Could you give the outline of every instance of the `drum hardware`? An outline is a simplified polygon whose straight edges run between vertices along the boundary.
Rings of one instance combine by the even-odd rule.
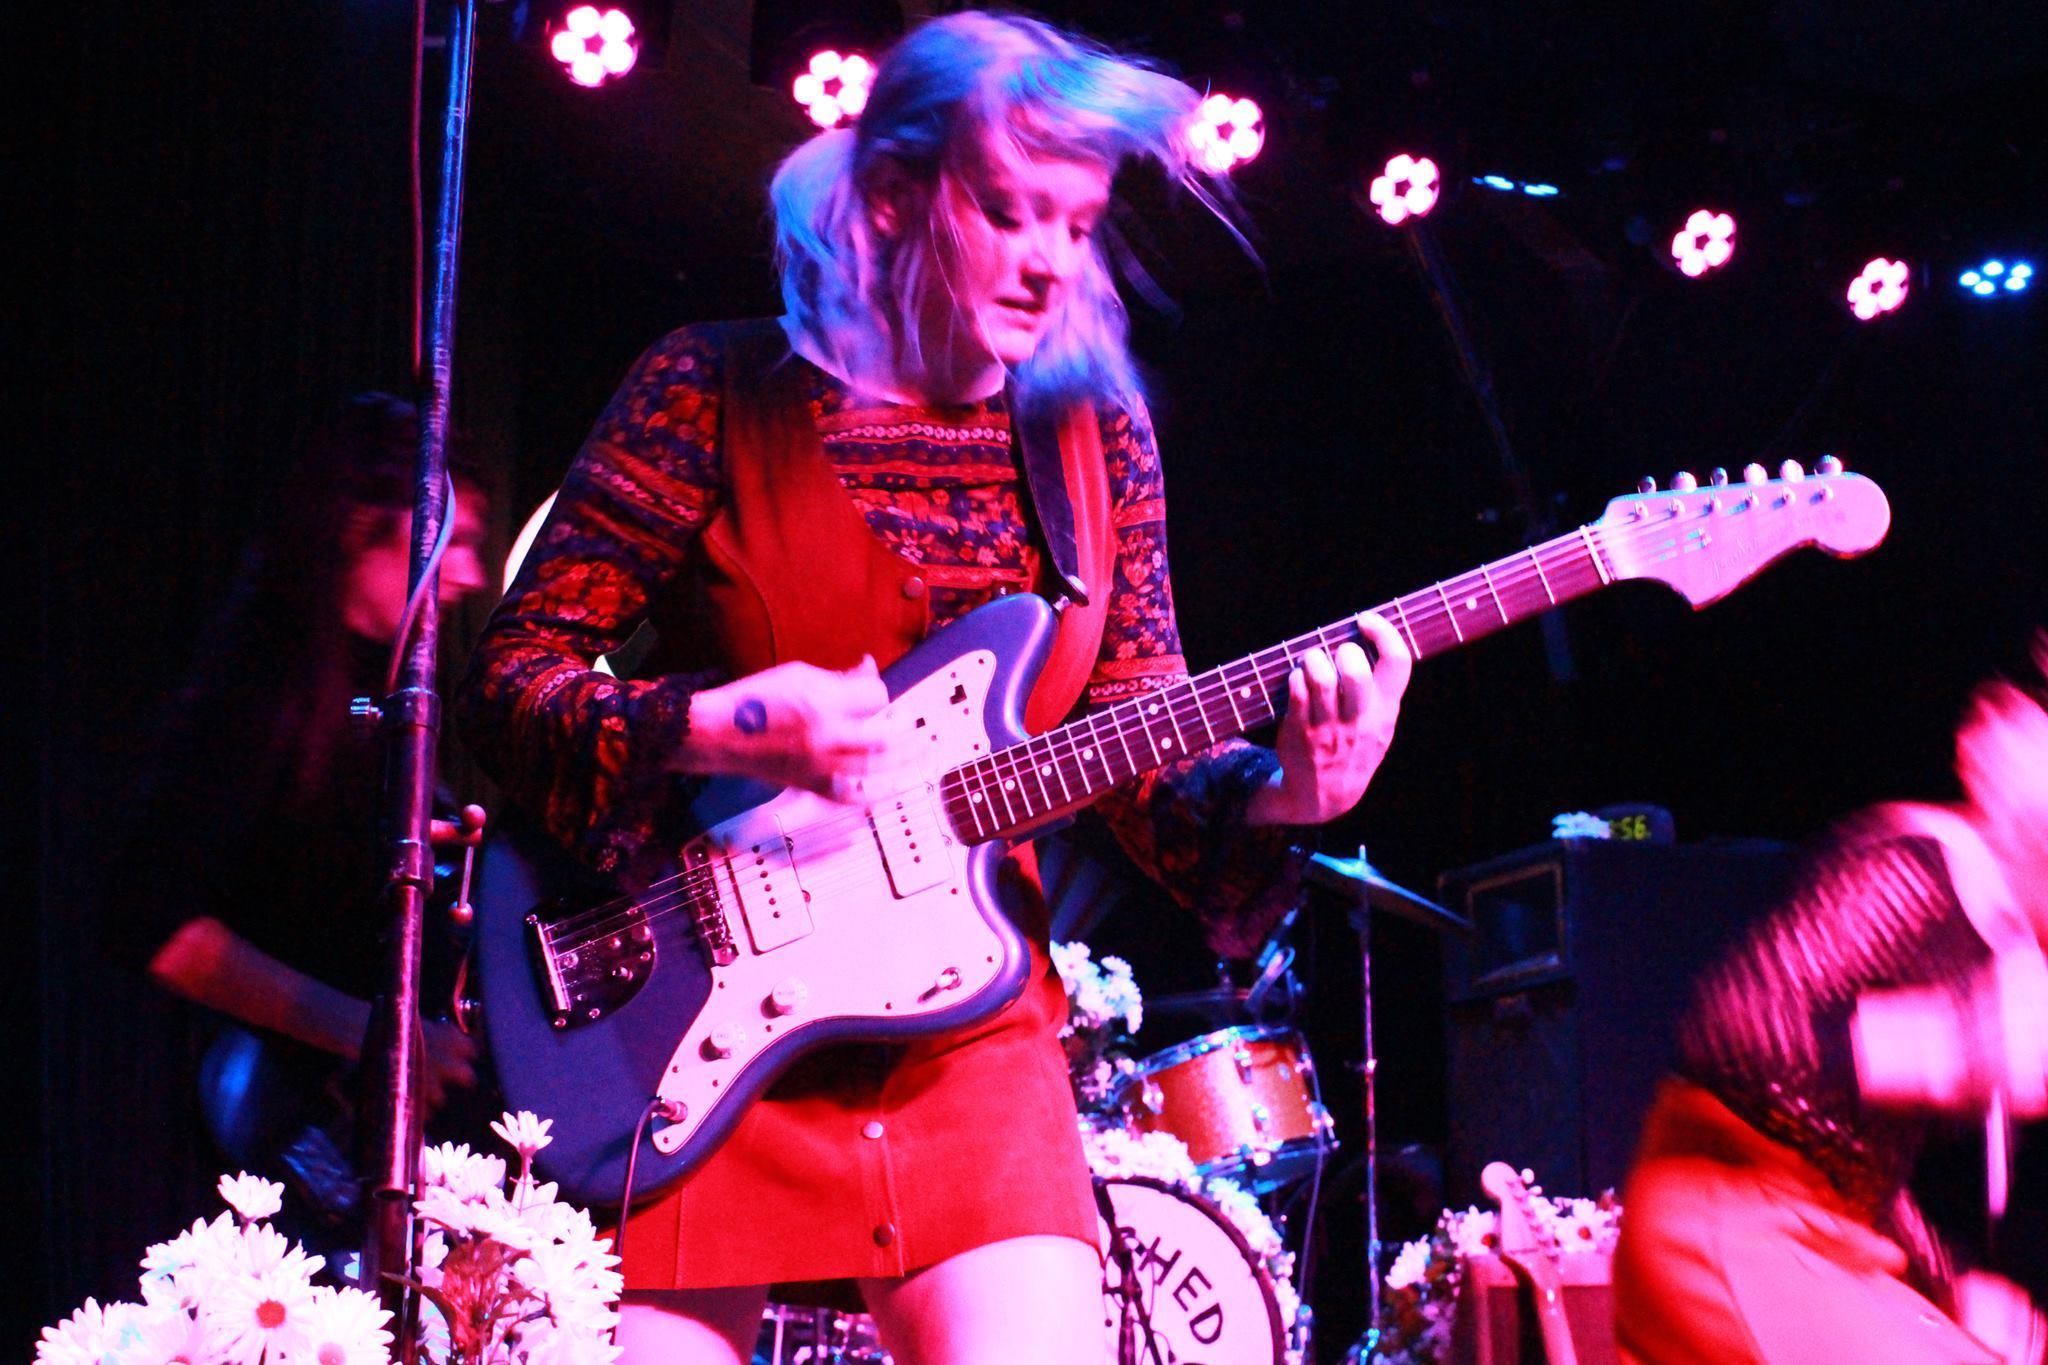
[[[1368,1328],[1346,1357],[1347,1361],[1367,1361],[1377,1354],[1381,1308],[1382,1269],[1377,1192],[1376,1113],[1376,1058],[1372,1024],[1371,913],[1376,910],[1409,919],[1439,932],[1472,933],[1470,921],[1383,877],[1370,865],[1363,845],[1354,859],[1336,859],[1320,853],[1312,856],[1304,874],[1308,884],[1325,890],[1349,903],[1348,918],[1358,938],[1361,969],[1361,1035],[1363,1048],[1360,1069],[1364,1085],[1366,1260]],[[1302,1289],[1305,1299],[1310,1286],[1304,1273]]]

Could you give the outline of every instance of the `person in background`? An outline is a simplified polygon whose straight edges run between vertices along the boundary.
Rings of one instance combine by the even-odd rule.
[[[2037,677],[2032,689],[1996,680],[1977,689],[1956,732],[1956,767],[1965,795],[1957,805],[1881,805],[1846,822],[1820,844],[1787,900],[1702,977],[1680,1026],[1678,1064],[1652,1110],[1625,1196],[1626,1213],[1615,1266],[1618,1335],[1625,1359],[1659,1365],[1755,1362],[2040,1362],[2047,1337],[2041,1316],[2017,1287],[1984,1273],[1957,1274],[1905,1188],[1930,1125],[1944,1116],[1990,1121],[1995,1132],[2048,1111],[2048,696]],[[2048,674],[2048,634],[2036,638],[2036,668]]]
[[[110,899],[118,955],[144,966],[157,985],[228,1020],[202,1063],[202,1108],[225,1154],[289,1186],[288,1215],[321,1244],[352,1219],[356,1187],[342,1079],[361,1048],[386,965],[379,932],[383,861],[376,833],[381,808],[382,743],[350,733],[349,702],[356,695],[381,696],[408,583],[417,421],[412,405],[382,392],[353,396],[315,432],[278,508],[247,549],[228,599],[202,638],[197,667],[175,697],[160,755],[143,791]],[[484,478],[458,447],[450,454],[455,499],[451,539],[440,569],[440,601],[452,608],[491,583],[482,556],[487,505]],[[477,1045],[453,1023],[427,1023],[423,1095],[431,1110],[476,1083]]]

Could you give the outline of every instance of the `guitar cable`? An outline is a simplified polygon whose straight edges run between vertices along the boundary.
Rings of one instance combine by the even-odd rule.
[[[635,1180],[638,1153],[648,1122],[658,1114],[668,1117],[675,1108],[673,1102],[656,1095],[643,1108],[633,1130],[625,1167],[617,1227],[613,1238],[613,1252],[623,1269],[631,1201]],[[679,1121],[681,1115],[677,1112],[669,1121]]]

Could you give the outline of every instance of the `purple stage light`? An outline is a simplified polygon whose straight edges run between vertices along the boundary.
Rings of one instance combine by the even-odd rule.
[[[1847,299],[1856,318],[1867,322],[1901,307],[1908,293],[1910,269],[1906,262],[1877,257],[1868,262],[1848,287]]]
[[[1731,215],[1703,208],[1693,212],[1671,242],[1671,254],[1680,271],[1690,278],[1698,278],[1727,264],[1734,252],[1736,225]]]
[[[1381,218],[1390,225],[1398,225],[1411,217],[1421,217],[1430,212],[1438,201],[1440,190],[1439,169],[1432,159],[1401,153],[1388,160],[1383,173],[1370,182],[1368,197]]]
[[[1219,93],[1208,96],[1202,103],[1187,133],[1188,144],[1199,164],[1213,174],[1225,174],[1255,158],[1262,149],[1265,138],[1262,109],[1252,100]]]
[[[875,72],[871,60],[858,52],[842,54],[835,50],[827,49],[812,55],[805,70],[792,81],[792,95],[819,128],[829,129],[858,117],[868,101]]]
[[[631,70],[638,57],[637,38],[634,23],[624,11],[613,8],[601,9],[593,5],[579,5],[566,13],[550,41],[550,54],[563,66],[570,79],[580,85],[594,88]]]

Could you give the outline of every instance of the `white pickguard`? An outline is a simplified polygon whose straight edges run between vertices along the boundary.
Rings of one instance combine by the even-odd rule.
[[[725,855],[716,860],[715,885],[738,954],[733,962],[713,967],[710,997],[677,1045],[658,1087],[659,1098],[682,1105],[680,1120],[657,1129],[651,1140],[664,1155],[678,1151],[768,1046],[827,1019],[912,1019],[956,1006],[991,986],[1002,967],[1002,943],[981,915],[966,880],[966,850],[941,805],[937,781],[946,771],[990,752],[990,741],[981,717],[996,673],[996,655],[986,649],[961,656],[894,699],[884,714],[892,724],[917,738],[927,757],[914,787],[867,805],[843,805],[806,791],[790,790],[699,836]]]

